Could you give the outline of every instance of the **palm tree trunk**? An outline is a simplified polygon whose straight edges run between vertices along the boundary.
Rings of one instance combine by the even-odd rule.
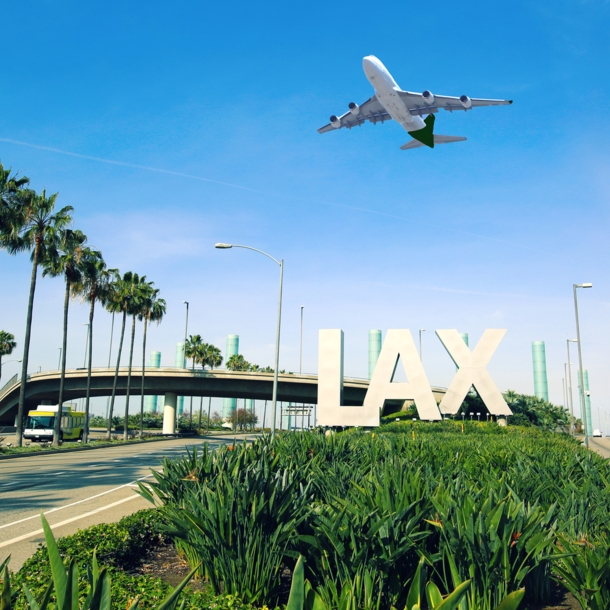
[[[115,397],[116,393],[117,383],[124,336],[126,321],[126,312],[124,309],[122,323],[120,340],[113,384],[110,406],[108,413],[107,428],[107,440],[111,440],[112,421]]]
[[[2,372],[2,357],[0,354],[0,378],[1,380]]]
[[[128,441],[128,413],[129,409],[130,387],[132,370],[133,354],[135,336],[136,322],[136,315],[134,314],[133,316],[130,347],[130,353],[128,371],[127,385],[126,394],[125,413],[124,422],[124,434],[123,432],[124,441]]]
[[[60,441],[61,431],[61,423],[63,412],[63,399],[65,379],[67,342],[68,317],[70,290],[70,280],[66,276],[66,289],[64,301],[63,331],[62,350],[62,356],[60,380],[57,413],[54,424],[53,439],[53,446],[58,446]]]
[[[89,421],[90,399],[91,378],[92,372],[92,340],[93,328],[94,310],[96,298],[95,292],[93,290],[90,296],[91,304],[89,318],[88,368],[85,407],[85,422],[83,434],[83,442],[87,444],[89,433]]]
[[[146,351],[147,329],[147,323],[148,319],[146,315],[144,318],[143,342],[142,363],[141,386],[141,394],[140,417],[140,439],[143,435],[143,423],[144,401],[145,377],[145,357]]]
[[[207,430],[208,435],[210,430],[210,426],[211,400],[211,396],[209,398],[208,413]]]
[[[37,271],[40,247],[40,244],[37,238],[34,252],[28,307],[26,322],[26,328],[23,351],[21,381],[19,397],[16,431],[16,442],[17,446],[22,446],[23,440],[23,426],[25,402],[25,394],[27,378],[27,373],[33,309],[34,298],[37,276]]]

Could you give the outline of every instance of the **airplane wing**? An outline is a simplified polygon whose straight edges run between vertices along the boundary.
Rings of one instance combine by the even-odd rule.
[[[489,99],[479,98],[470,98],[466,96],[457,97],[436,95],[429,94],[428,98],[419,93],[400,91],[399,95],[405,103],[412,115],[426,115],[436,113],[441,108],[447,111],[466,111],[476,107],[504,105],[512,104],[512,100]]]
[[[331,122],[318,130],[319,134],[337,130],[343,127],[350,129],[355,126],[359,126],[368,121],[374,124],[392,119],[385,109],[377,99],[378,98],[374,95],[360,106],[354,105],[354,111],[350,110],[344,114],[338,117],[331,117]]]

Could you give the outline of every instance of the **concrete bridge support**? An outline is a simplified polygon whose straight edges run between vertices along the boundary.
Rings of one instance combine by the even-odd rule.
[[[163,404],[164,404],[163,413],[164,417],[163,422],[163,434],[175,434],[176,428],[176,416],[177,394],[172,392],[167,392],[164,397]]]

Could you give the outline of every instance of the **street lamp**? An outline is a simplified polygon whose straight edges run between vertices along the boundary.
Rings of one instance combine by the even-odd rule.
[[[62,347],[58,347],[57,349],[59,350],[58,371],[61,370],[61,365]]]
[[[425,332],[426,329],[419,329],[419,343],[420,361],[424,362],[423,361],[422,352],[422,332]]]
[[[304,306],[301,306],[300,311],[300,359],[299,374],[302,374],[302,354],[303,332],[303,318]]]
[[[186,367],[186,345],[188,326],[189,306],[189,302],[187,301],[182,301],[184,302],[182,303],[186,305],[186,313],[185,332],[184,336],[183,353],[183,357],[184,365],[182,366]]]
[[[268,254],[258,249],[249,246],[221,243],[216,243],[214,247],[218,249],[241,248],[252,250],[265,256],[280,266],[280,271],[278,309],[275,352],[275,363],[272,396],[272,416],[271,435],[275,436],[277,407],[277,389],[278,383],[279,361],[280,338],[281,320],[282,294],[283,284],[283,273],[284,263],[283,259],[279,261]]]
[[[587,448],[589,446],[588,433],[588,415],[586,411],[584,389],[584,382],[582,358],[581,342],[578,311],[577,292],[577,288],[592,288],[592,283],[583,283],[581,284],[574,284],[573,287],[575,311],[576,326],[578,346],[579,365],[580,395],[581,412],[583,416],[583,423],[585,430],[584,443]]]
[[[478,411],[476,414],[479,422],[480,422],[480,415],[481,415]]]

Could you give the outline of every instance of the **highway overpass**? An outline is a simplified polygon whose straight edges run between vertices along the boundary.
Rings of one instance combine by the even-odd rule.
[[[144,395],[162,395],[170,393],[182,396],[193,396],[243,398],[259,400],[272,400],[273,373],[191,369],[167,368],[146,368]],[[278,384],[278,401],[312,404],[317,404],[317,375],[280,374]],[[60,376],[59,370],[29,375],[26,387],[26,412],[40,404],[57,404],[58,400]],[[13,425],[16,415],[21,382],[14,376],[0,391],[0,424]],[[86,395],[87,369],[66,370],[64,390],[64,402],[71,402]],[[105,397],[111,395],[115,370],[114,368],[96,368],[92,370],[91,397]],[[344,405],[362,405],[370,381],[364,379],[344,378]],[[141,381],[142,369],[133,367],[129,396],[139,397],[141,393]],[[121,367],[117,383],[117,395],[124,396],[126,392],[128,367]],[[439,402],[445,392],[444,388],[432,388]]]

